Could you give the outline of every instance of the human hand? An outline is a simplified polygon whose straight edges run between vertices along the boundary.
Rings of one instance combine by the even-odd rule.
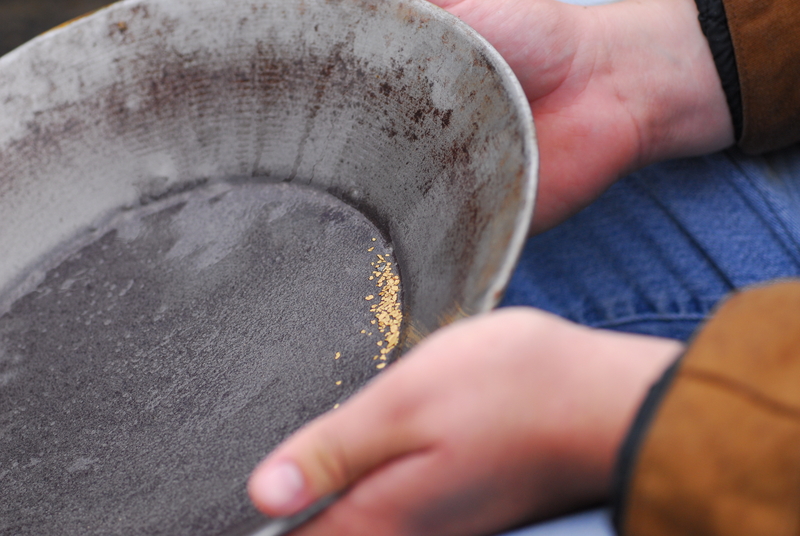
[[[699,24],[694,0],[649,0],[645,2],[628,1],[588,8],[569,5],[551,0],[430,0],[449,11],[477,30],[502,54],[519,79],[529,99],[535,119],[540,153],[540,184],[532,231],[536,232],[554,226],[590,203],[618,178],[641,167],[665,159],[709,153],[734,143],[732,121],[710,50]]]
[[[532,308],[507,309],[459,322],[432,335],[343,406],[315,420],[281,445],[255,470],[248,487],[256,507],[270,515],[290,515],[328,493],[347,489],[345,496],[296,534],[304,536],[480,535],[602,499],[607,493],[616,452],[647,389],[682,349],[676,341],[589,329]]]

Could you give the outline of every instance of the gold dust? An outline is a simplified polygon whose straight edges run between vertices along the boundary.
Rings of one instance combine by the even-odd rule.
[[[359,332],[362,334],[366,334],[366,330],[363,329]]]
[[[373,299],[376,297],[373,295],[369,295],[364,298],[368,301],[374,300]]]
[[[340,359],[341,355],[340,351],[335,354],[335,358],[336,360]]]
[[[386,256],[377,253],[377,262],[371,263],[375,270],[372,275],[377,278],[376,286],[380,289],[378,293],[380,300],[371,306],[371,312],[375,315],[375,319],[371,320],[371,324],[376,325],[384,340],[376,342],[377,346],[382,347],[380,354],[375,356],[374,360],[380,359],[384,362],[388,353],[399,344],[400,327],[402,322],[402,312],[399,298],[400,286],[400,280],[398,275],[394,273],[393,264],[387,260]],[[377,369],[383,369],[387,363],[383,362],[377,365]]]
[[[339,405],[338,403],[334,405],[333,409],[338,409],[340,407],[340,403]]]
[[[342,381],[340,380],[336,382],[337,387],[338,386],[342,385]]]
[[[374,242],[377,241],[377,238],[372,238],[373,243]]]
[[[386,363],[385,362],[377,365],[376,368],[380,370],[386,367]]]
[[[370,248],[366,251],[370,252],[374,251],[375,247],[374,246]]]

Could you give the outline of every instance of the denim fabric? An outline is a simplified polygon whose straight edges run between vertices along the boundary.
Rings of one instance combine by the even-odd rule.
[[[781,154],[780,167],[768,158],[748,158],[733,150],[700,158],[667,162],[644,169],[616,183],[597,202],[558,227],[528,241],[502,305],[526,305],[538,307],[588,326],[686,340],[719,300],[734,289],[776,278],[800,275],[800,227],[796,216],[800,202],[800,187],[793,177],[800,177],[800,160],[795,149]]]
[[[637,172],[615,184],[599,200],[563,224],[528,241],[502,305],[524,305],[544,309],[581,324],[600,328],[686,340],[725,295],[732,290],[773,279],[800,275],[800,149],[792,148],[762,157],[745,157],[735,149],[704,157],[662,163]],[[609,536],[613,534],[605,511],[599,510],[513,532],[513,536]]]
[[[608,512],[603,508],[584,512],[546,523],[512,532],[502,536],[614,536],[614,532]]]

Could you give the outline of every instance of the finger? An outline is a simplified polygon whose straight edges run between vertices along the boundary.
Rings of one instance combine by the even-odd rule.
[[[435,5],[444,9],[449,9],[455,6],[464,2],[464,0],[429,0],[429,2]]]
[[[495,458],[488,460],[474,453],[472,448],[463,448],[444,439],[437,445],[393,461],[359,482],[339,512],[335,512],[343,525],[354,517],[359,517],[365,536],[369,533],[370,526],[379,520],[401,534],[444,536],[448,534],[489,534],[520,514],[517,507],[522,504],[526,510],[534,503],[530,491],[531,487],[525,481],[532,473],[518,466],[513,473],[515,480],[511,483]],[[498,500],[503,485],[508,485],[516,491],[514,500]]]
[[[292,515],[320,498],[345,489],[368,472],[392,459],[423,447],[424,441],[418,430],[414,430],[410,424],[414,406],[414,397],[408,397],[401,385],[393,387],[395,371],[390,370],[381,378],[341,408],[323,416],[306,426],[281,445],[255,469],[248,484],[248,491],[256,507],[269,515],[276,516]]]
[[[508,475],[497,473],[495,463],[476,463],[476,459],[469,452],[459,454],[456,447],[443,443],[388,462],[363,478],[339,501],[317,518],[300,529],[296,536],[395,536],[399,535],[434,536],[489,534],[525,515],[533,500],[528,483],[518,477],[529,477],[530,472],[513,471],[516,478],[509,482]],[[491,500],[498,497],[498,487],[503,484],[512,486],[515,491],[514,500]]]
[[[414,512],[420,509],[419,499],[426,495],[420,485],[420,473],[425,473],[428,477],[432,477],[431,451],[426,449],[393,460],[384,464],[364,477],[339,500],[322,514],[298,530],[297,536],[395,536],[399,534],[414,534],[418,536],[424,533],[414,529],[412,520]]]

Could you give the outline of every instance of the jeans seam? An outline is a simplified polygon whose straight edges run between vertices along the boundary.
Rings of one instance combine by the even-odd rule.
[[[693,233],[689,231],[684,224],[660,198],[653,192],[652,188],[647,182],[643,180],[632,185],[651,199],[651,200],[684,236],[687,241],[702,258],[704,258],[708,266],[715,272],[724,285],[728,286],[728,292],[733,290],[737,287],[725,271],[697,240]]]
[[[750,186],[763,204],[765,209],[771,214],[777,224],[783,232],[777,232],[766,218],[754,205],[753,201],[735,180],[730,181],[731,185],[737,190],[747,204],[761,221],[765,223],[765,226],[781,245],[787,256],[793,259],[795,263],[800,262],[800,255],[798,251],[800,244],[795,234],[774,205],[774,201],[764,189],[757,177],[753,177],[745,166],[726,152],[729,161],[738,171],[740,175]],[[785,242],[793,242],[791,246]]]

